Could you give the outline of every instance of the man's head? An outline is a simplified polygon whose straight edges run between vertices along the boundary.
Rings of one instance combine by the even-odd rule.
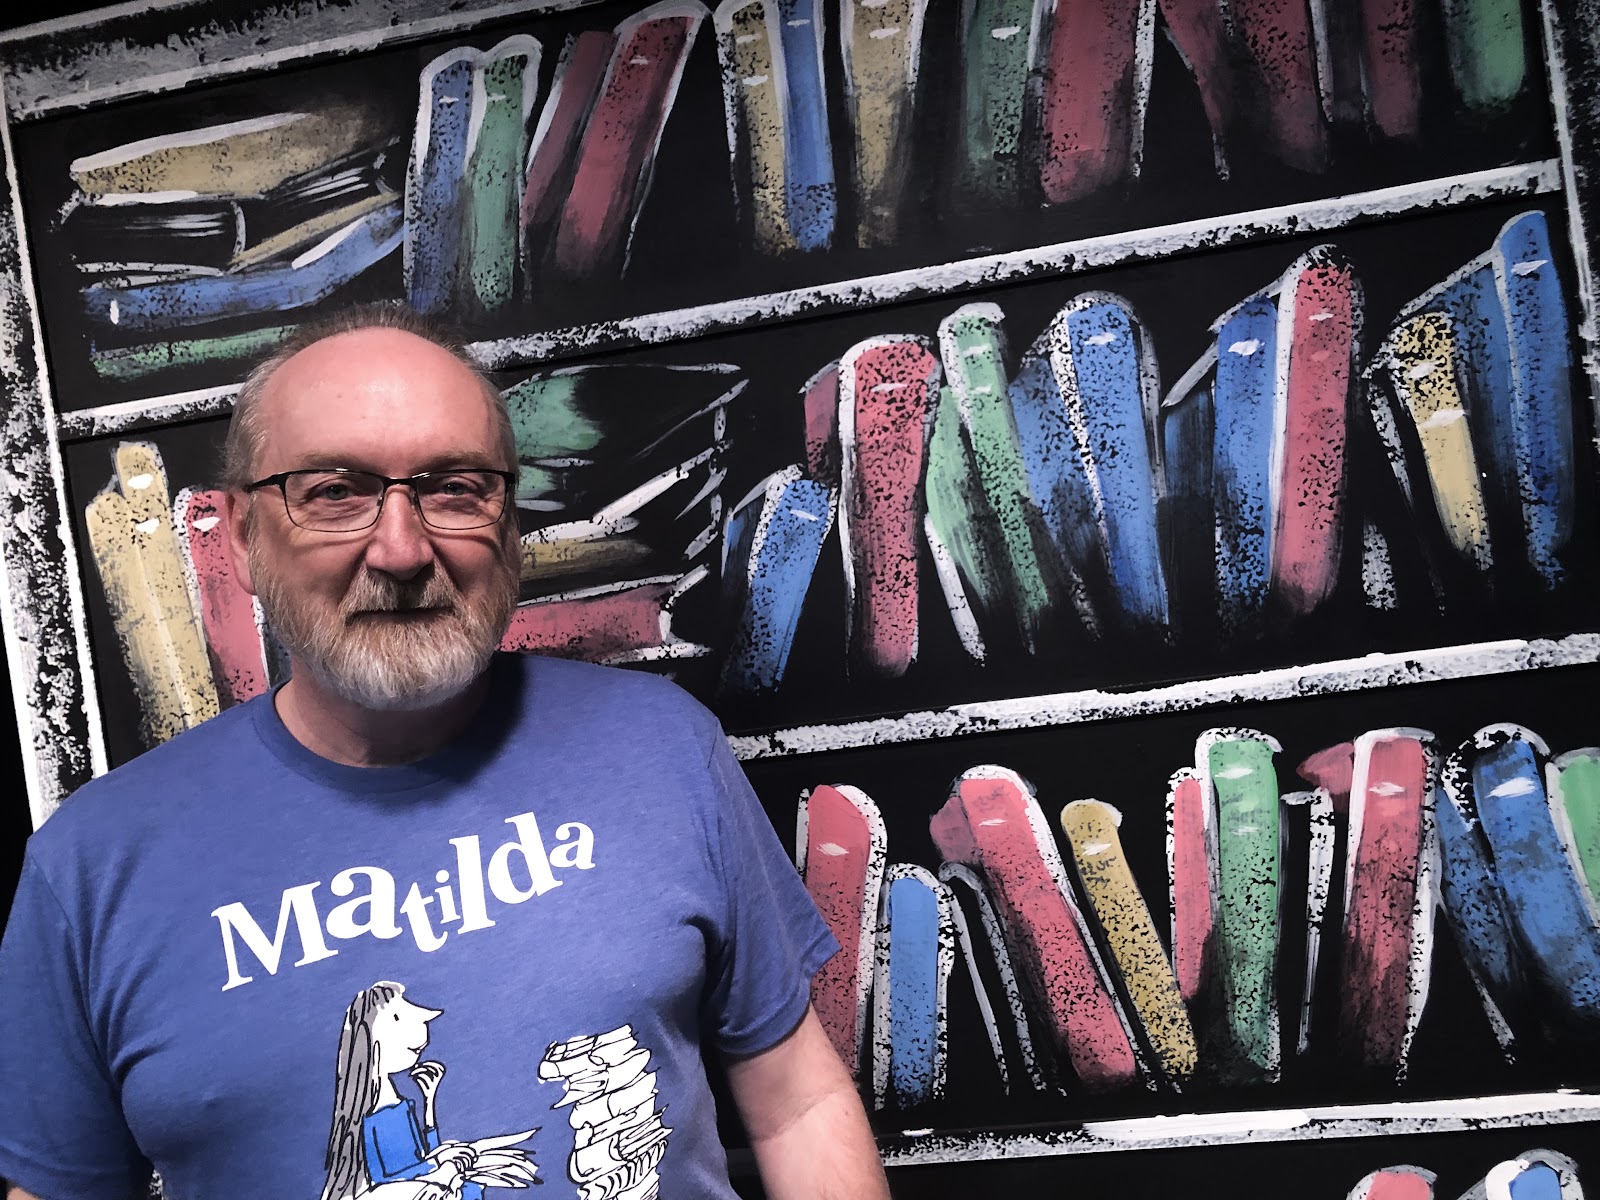
[[[509,486],[497,477],[477,476],[494,489],[485,509],[492,523],[464,529],[438,527],[458,523],[407,486],[379,487],[376,519],[364,528],[328,533],[325,522],[308,518],[296,488],[314,477],[251,486],[283,472],[332,467],[398,479],[447,470],[515,471],[515,442],[502,400],[455,342],[409,310],[388,306],[359,309],[303,329],[248,377],[238,396],[224,454],[224,484],[229,490],[229,529],[242,582],[259,597],[269,625],[302,670],[333,694],[369,710],[429,708],[459,695],[482,674],[514,608],[520,559]],[[335,496],[347,499],[356,491],[330,476]],[[436,501],[461,489],[449,477]]]

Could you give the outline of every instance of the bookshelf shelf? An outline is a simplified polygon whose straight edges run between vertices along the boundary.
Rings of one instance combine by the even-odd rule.
[[[891,1166],[916,1166],[1022,1157],[1042,1157],[1104,1152],[1437,1133],[1580,1123],[1600,1118],[1600,1094],[1572,1089],[1481,1098],[1193,1114],[1091,1122],[1027,1131],[906,1131],[882,1143],[883,1160]]]
[[[1006,731],[1031,729],[1290,698],[1331,694],[1600,662],[1600,633],[1579,633],[1556,639],[1504,640],[1405,652],[1384,653],[1219,678],[1199,678],[1159,687],[1119,691],[1092,689],[959,705],[848,722],[790,727],[766,733],[730,737],[736,756],[747,761]]]

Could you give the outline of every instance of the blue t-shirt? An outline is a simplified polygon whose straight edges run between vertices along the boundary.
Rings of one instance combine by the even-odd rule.
[[[732,1198],[700,1047],[740,1057],[772,1047],[804,1016],[811,976],[836,948],[710,714],[673,685],[652,676],[554,660],[498,656],[485,711],[468,732],[440,752],[407,767],[354,769],[313,756],[281,724],[269,697],[233,709],[79,790],[32,839],[0,960],[0,1176],[49,1200],[128,1200],[153,1164],[175,1199],[382,1196],[430,1177],[450,1147],[469,1184],[541,1177],[544,1198],[589,1194]]]

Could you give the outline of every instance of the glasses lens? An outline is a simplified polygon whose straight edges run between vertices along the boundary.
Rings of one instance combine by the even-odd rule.
[[[303,529],[333,532],[357,530],[374,524],[383,492],[383,480],[378,476],[359,472],[310,471],[291,475],[285,482],[284,492],[291,519]]]
[[[491,472],[463,470],[426,475],[416,481],[416,491],[422,516],[428,524],[441,529],[466,529],[490,525],[500,518],[504,506],[507,488],[504,478]]]

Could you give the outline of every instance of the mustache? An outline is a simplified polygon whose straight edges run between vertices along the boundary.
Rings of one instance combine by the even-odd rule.
[[[459,608],[460,592],[442,572],[434,570],[404,581],[381,573],[363,570],[353,580],[340,606],[342,616],[347,621],[356,616],[373,613],[399,613],[434,609],[455,612]]]

